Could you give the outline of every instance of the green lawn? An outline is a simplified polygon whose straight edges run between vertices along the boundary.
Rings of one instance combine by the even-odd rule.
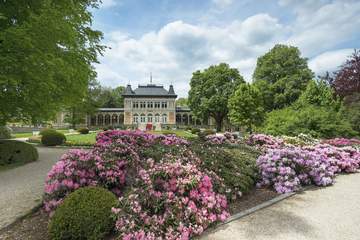
[[[17,133],[13,133],[12,135],[12,138],[27,138],[33,136],[33,133],[31,132],[21,132]],[[65,129],[61,129],[63,130],[56,130],[59,132],[65,133],[64,134],[69,132],[69,130]]]
[[[95,144],[96,138],[97,133],[91,133],[87,134],[81,134],[67,135],[66,138],[66,144],[64,145],[79,146],[90,146],[94,144]]]

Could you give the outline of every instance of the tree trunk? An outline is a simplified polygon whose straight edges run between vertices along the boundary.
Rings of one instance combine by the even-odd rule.
[[[222,130],[222,124],[223,120],[220,116],[219,118],[215,118],[216,124],[216,131],[219,132]]]

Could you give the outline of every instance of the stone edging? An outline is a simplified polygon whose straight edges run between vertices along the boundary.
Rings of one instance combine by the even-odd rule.
[[[40,209],[43,205],[42,201],[39,203],[31,209],[23,214],[24,215],[19,216],[12,222],[6,225],[0,229],[0,234],[6,231],[10,228],[15,224],[24,219],[28,216],[34,213]]]

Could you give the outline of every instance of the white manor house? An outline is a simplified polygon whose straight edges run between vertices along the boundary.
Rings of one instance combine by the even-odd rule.
[[[210,127],[214,126],[214,121],[210,118],[206,120],[196,119],[189,108],[185,107],[176,107],[176,96],[173,85],[169,86],[168,90],[161,85],[151,84],[139,85],[136,89],[132,89],[131,85],[128,84],[123,94],[124,100],[124,108],[99,108],[95,115],[87,116],[85,124],[90,128],[99,127],[121,127],[145,130],[146,129],[152,129],[156,130],[178,128],[183,128],[187,126]],[[64,114],[58,115],[57,123],[63,122]]]

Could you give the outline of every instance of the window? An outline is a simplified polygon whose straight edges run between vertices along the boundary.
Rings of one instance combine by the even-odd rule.
[[[140,102],[140,108],[146,108],[146,102]]]
[[[138,108],[139,106],[138,102],[136,101],[137,102],[133,102],[133,108]]]
[[[141,114],[140,117],[140,121],[141,123],[145,123],[146,122],[146,118],[145,114]]]
[[[153,120],[153,118],[152,114],[148,114],[147,119],[147,120],[150,124]]]
[[[155,108],[160,108],[160,102],[155,102]]]
[[[153,101],[152,103],[151,101],[147,103],[147,108],[153,108]]]
[[[160,120],[160,115],[159,114],[155,114],[155,121],[157,124]]]
[[[161,104],[161,108],[167,108],[167,102],[162,102]]]
[[[162,123],[167,123],[167,116],[168,115],[164,114],[162,116]]]
[[[138,114],[134,114],[133,118],[133,122],[136,123],[138,123],[139,118],[138,120]]]

